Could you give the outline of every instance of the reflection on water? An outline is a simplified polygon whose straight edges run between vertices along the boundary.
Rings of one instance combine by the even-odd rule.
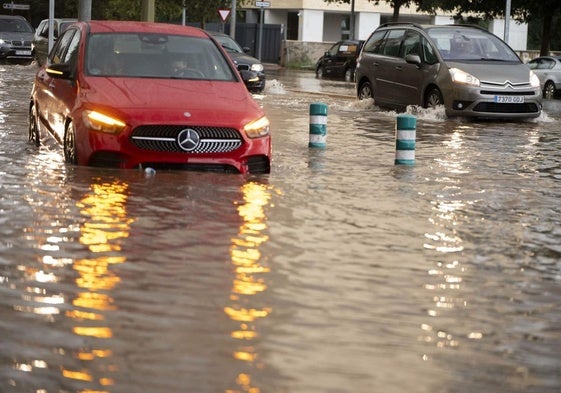
[[[433,214],[428,220],[435,227],[434,232],[425,234],[427,242],[424,248],[436,254],[428,259],[435,260],[434,266],[429,268],[428,273],[430,280],[424,287],[430,292],[434,305],[427,310],[427,316],[431,318],[421,325],[423,333],[422,338],[424,342],[434,344],[436,348],[457,347],[464,337],[455,334],[442,328],[438,318],[448,310],[456,307],[463,308],[467,307],[467,300],[462,296],[464,267],[462,262],[463,240],[458,230],[464,218],[463,212],[467,205],[475,203],[464,199],[461,182],[455,177],[459,175],[466,176],[470,172],[465,159],[461,158],[463,142],[462,127],[458,127],[443,144],[443,150],[441,156],[436,158],[435,163],[441,168],[437,172],[441,174],[435,181],[441,185],[441,189],[431,203],[433,207]],[[468,332],[467,337],[480,337],[480,332]],[[422,359],[429,360],[429,355],[425,352]]]
[[[33,226],[23,229],[29,242],[37,244],[37,264],[25,264],[21,284],[27,294],[22,298],[23,302],[14,308],[20,312],[35,314],[52,326],[62,326],[60,339],[51,337],[43,343],[53,347],[47,356],[16,361],[13,369],[41,375],[41,370],[59,370],[63,378],[70,380],[68,387],[75,382],[107,387],[113,385],[112,373],[117,371],[111,365],[112,350],[104,343],[113,336],[112,330],[106,320],[106,313],[118,310],[111,293],[121,279],[112,269],[113,265],[126,262],[126,257],[122,254],[121,242],[128,237],[133,220],[128,218],[126,210],[127,184],[118,182],[112,183],[104,182],[91,184],[91,189],[78,200],[74,209],[68,205],[68,193],[60,195],[51,188],[47,199],[37,199],[37,195],[47,191],[38,186],[34,194],[28,194],[27,200],[34,208],[37,219]],[[56,173],[45,170],[38,172],[30,170],[28,177],[51,176]],[[80,213],[69,225],[65,219],[73,210]],[[74,243],[82,245],[87,249],[73,247],[74,251],[69,252],[68,246]],[[104,389],[83,389],[82,392],[109,392]],[[50,383],[44,382],[36,384],[47,390]],[[103,366],[96,365],[96,359],[103,361]],[[25,391],[26,384],[22,382],[21,391]],[[67,356],[75,361],[64,360]],[[89,345],[77,344],[90,342]],[[61,386],[68,385],[61,381]],[[13,381],[15,387],[20,386]]]
[[[335,93],[350,88],[343,83],[312,81],[311,86],[330,89],[327,149],[309,150],[309,104],[318,100],[317,94],[293,93],[309,72],[294,77],[278,74],[278,83],[258,99],[272,121],[273,153],[272,174],[255,178],[206,173],[160,171],[147,178],[143,172],[65,166],[60,146],[46,143],[39,148],[27,143],[27,101],[33,66],[3,76],[7,69],[0,66],[0,353],[0,391],[10,393],[127,393],[131,392],[264,393],[275,392],[554,393],[561,387],[559,315],[561,300],[561,250],[559,245],[561,218],[561,129],[558,121],[491,122],[443,118],[440,110],[407,109],[418,117],[416,163],[412,166],[395,166],[395,112],[378,110],[374,105]],[[560,112],[556,101],[546,103],[547,118],[558,119]]]
[[[85,219],[80,227],[80,244],[87,246],[91,256],[87,258],[74,260],[72,267],[78,274],[76,281],[78,291],[72,302],[73,308],[66,313],[67,317],[75,321],[72,331],[78,336],[90,337],[98,339],[91,348],[81,348],[74,356],[85,365],[97,359],[104,359],[105,363],[111,364],[112,351],[103,344],[104,340],[112,338],[114,333],[105,320],[104,313],[116,310],[117,306],[111,295],[112,291],[121,279],[112,269],[112,265],[126,262],[126,258],[122,253],[121,243],[130,235],[130,225],[135,221],[127,217],[126,205],[128,184],[105,183],[92,184],[90,193],[85,195],[77,205]],[[93,371],[85,367],[79,370],[62,368],[63,377],[83,381],[94,381]],[[97,379],[100,386],[112,386],[114,382],[110,374],[117,371],[108,366]]]
[[[260,248],[268,239],[265,209],[269,203],[270,198],[269,191],[265,185],[254,182],[248,182],[241,187],[244,202],[238,206],[238,213],[243,220],[238,235],[232,239],[231,258],[234,271],[234,277],[230,299],[233,304],[223,309],[230,319],[236,322],[237,326],[230,336],[240,343],[232,357],[248,364],[241,369],[249,370],[238,374],[236,380],[238,388],[233,390],[227,389],[227,393],[240,392],[248,392],[257,393],[262,390],[251,379],[252,372],[259,368],[263,368],[263,362],[253,343],[255,339],[259,337],[258,321],[268,316],[272,311],[271,307],[258,300],[267,289],[266,275],[270,270],[266,260],[262,257]],[[262,304],[259,308],[256,304]]]

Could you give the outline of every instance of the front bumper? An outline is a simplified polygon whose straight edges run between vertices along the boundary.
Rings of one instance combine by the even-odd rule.
[[[12,46],[2,46],[0,49],[0,59],[18,61],[32,61],[33,59],[32,53],[31,46],[14,47]]]
[[[534,118],[539,117],[543,109],[541,88],[525,89],[494,89],[483,87],[469,87],[463,86],[450,92],[445,99],[446,112],[447,116],[459,116],[498,119],[513,118]]]
[[[257,73],[258,80],[245,82],[247,88],[250,92],[255,93],[262,93],[265,88],[266,80],[265,75],[262,71]]]
[[[240,139],[240,144],[230,151],[218,152],[220,143],[214,139],[204,152],[196,152],[179,151],[175,145],[174,138],[166,138],[136,140],[127,132],[117,135],[110,135],[97,132],[87,131],[87,138],[76,138],[80,141],[78,147],[78,157],[80,165],[125,168],[130,169],[151,167],[155,169],[176,169],[251,174],[270,173],[271,141],[270,135],[253,139],[248,138]],[[228,141],[225,145],[232,143]]]

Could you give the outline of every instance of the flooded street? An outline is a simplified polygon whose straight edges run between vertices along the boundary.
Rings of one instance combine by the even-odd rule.
[[[417,118],[416,162],[411,166],[395,166],[395,114],[355,100],[352,83],[317,80],[308,71],[272,70],[265,94],[256,97],[272,121],[273,157],[271,174],[253,177],[207,173],[158,171],[151,177],[140,171],[66,166],[60,146],[47,139],[40,148],[28,143],[27,104],[35,66],[0,65],[0,392],[35,393],[127,393],[131,392],[264,393],[473,393],[553,393],[561,390],[561,120],[561,100],[548,101],[542,118],[519,122],[481,122],[447,118],[437,110],[413,110]],[[327,149],[309,149],[309,104],[318,101],[328,104]]]

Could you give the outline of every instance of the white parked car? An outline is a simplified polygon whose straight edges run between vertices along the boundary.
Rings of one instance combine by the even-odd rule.
[[[531,70],[537,75],[540,80],[544,98],[549,99],[553,98],[561,92],[561,56],[542,56],[531,60],[528,64]]]

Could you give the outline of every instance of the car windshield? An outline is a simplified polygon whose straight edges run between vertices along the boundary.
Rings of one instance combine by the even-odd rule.
[[[214,37],[228,52],[239,53],[244,53],[243,49],[240,47],[238,43],[228,36],[226,36],[219,35]]]
[[[226,60],[213,41],[208,39],[188,36],[145,33],[101,33],[91,35],[88,40],[86,54],[86,74],[96,76],[141,77],[232,81],[236,80],[236,76]]]
[[[0,19],[0,32],[19,32],[32,33],[33,31],[31,27],[28,24],[21,20],[15,19]]]
[[[485,31],[475,28],[462,28],[450,26],[451,27],[440,27],[428,29],[428,33],[436,45],[441,55],[444,60],[453,61],[473,60],[494,61],[521,62],[515,52],[496,36]]]

